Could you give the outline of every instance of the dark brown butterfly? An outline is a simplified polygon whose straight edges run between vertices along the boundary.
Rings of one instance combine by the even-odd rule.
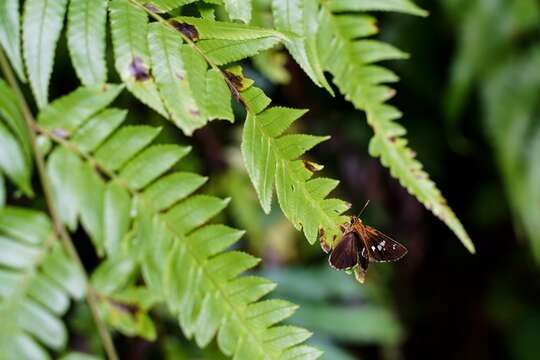
[[[370,262],[381,262],[396,261],[407,255],[407,249],[401,244],[377,230],[364,224],[358,217],[353,216],[349,224],[344,225],[344,235],[329,257],[329,262],[332,267],[339,270],[347,270],[355,268],[355,275],[359,282],[363,282],[366,273]]]

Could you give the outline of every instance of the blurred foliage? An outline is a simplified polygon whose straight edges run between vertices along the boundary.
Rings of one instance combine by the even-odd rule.
[[[483,0],[471,1],[447,0],[443,2],[458,33],[457,52],[451,68],[451,77],[448,89],[447,106],[448,119],[455,123],[470,101],[473,91],[478,90],[485,133],[494,150],[496,158],[516,222],[516,230],[525,234],[530,239],[533,252],[540,262],[540,127],[538,102],[540,98],[540,45],[538,38],[540,27],[540,3],[535,0]]]

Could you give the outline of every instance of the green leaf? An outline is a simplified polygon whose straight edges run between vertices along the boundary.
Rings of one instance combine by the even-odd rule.
[[[66,149],[60,148],[56,148],[48,158],[47,165],[47,172],[50,179],[53,195],[60,219],[71,231],[75,231],[77,226],[77,218],[80,206],[80,194],[84,192],[85,179],[83,178],[82,163],[79,157]]]
[[[329,5],[331,10],[337,12],[369,11],[390,11],[401,12],[421,16],[426,16],[429,14],[417,6],[409,0],[330,0]]]
[[[0,315],[2,319],[0,326],[0,346],[4,357],[22,359],[49,359],[43,345],[55,350],[61,350],[66,346],[67,333],[61,318],[69,308],[69,294],[78,299],[85,287],[85,281],[77,267],[66,255],[52,235],[51,226],[44,214],[30,210],[10,207],[0,210],[0,221],[11,221],[6,227],[0,226],[0,244],[3,250],[0,259]],[[33,238],[32,244],[24,241]]]
[[[93,151],[104,142],[106,138],[122,124],[127,114],[128,111],[116,109],[106,109],[93,116],[81,127],[75,132],[72,140],[82,151],[87,152]]]
[[[149,201],[157,211],[166,209],[175,203],[183,199],[187,196],[192,193],[206,182],[207,178],[196,174],[188,173],[178,172],[164,177],[158,180],[147,188],[144,193],[144,197]]]
[[[12,132],[16,135],[24,150],[28,162],[30,162],[32,157],[32,152],[30,142],[29,134],[28,134],[26,122],[18,106],[18,101],[16,96],[12,89],[0,78],[0,119],[4,120]]]
[[[256,189],[261,205],[266,213],[270,211],[274,182],[280,205],[284,213],[298,230],[303,230],[308,241],[312,244],[318,239],[330,247],[339,234],[339,225],[345,222],[346,218],[340,214],[349,208],[344,202],[336,199],[324,199],[337,184],[337,181],[322,178],[310,179],[313,171],[301,160],[297,160],[303,153],[326,138],[298,134],[290,135],[283,135],[284,131],[296,120],[306,112],[302,110],[275,107],[267,110],[258,115],[248,114],[244,128],[242,142],[242,152],[249,176]]]
[[[136,275],[136,263],[129,258],[122,258],[119,256],[112,256],[114,257],[109,257],[99,265],[97,269],[92,274],[91,283],[95,290],[105,295],[109,295],[121,290],[132,283]]]
[[[223,65],[257,55],[262,51],[267,50],[277,45],[281,40],[277,37],[264,37],[262,38],[241,41],[231,40],[224,40],[220,39],[214,40],[203,40],[197,43],[198,47],[217,65]]]
[[[160,97],[154,80],[150,74],[151,67],[150,54],[147,43],[148,21],[146,13],[133,5],[127,0],[112,0],[109,4],[111,29],[115,59],[115,67],[122,80],[126,84],[129,91],[142,102],[150,107],[165,117],[168,117]]]
[[[223,0],[226,10],[231,20],[239,20],[245,23],[249,23],[251,19],[251,15],[252,7],[251,0]]]
[[[153,145],[142,152],[130,161],[120,172],[119,177],[125,181],[130,188],[137,190],[142,189],[169,169],[190,151],[190,147],[182,147],[174,145]]]
[[[83,84],[88,86],[102,84],[106,82],[107,72],[105,58],[105,30],[107,11],[107,0],[71,0],[69,6],[67,39],[71,58],[77,74]]]
[[[365,17],[358,20],[364,23],[353,32],[349,26],[353,21],[352,15],[333,14],[330,9],[336,11],[375,10],[396,10],[413,12],[404,1],[382,1],[378,3],[367,1],[352,2],[344,0],[335,0],[327,7],[323,7],[320,27],[326,31],[319,31],[319,51],[323,57],[323,67],[333,75],[333,81],[349,101],[358,109],[365,111],[368,123],[374,131],[369,147],[370,154],[380,158],[383,165],[389,168],[392,176],[397,178],[403,186],[428,209],[451,229],[469,251],[474,253],[474,245],[458,219],[434,183],[423,169],[421,163],[415,159],[415,153],[407,147],[407,142],[404,137],[406,130],[395,121],[402,114],[394,107],[384,103],[394,95],[394,90],[383,84],[396,81],[397,77],[392,72],[371,63],[384,60],[405,58],[406,54],[387,44],[372,40],[359,39],[360,29],[369,35],[372,31],[365,26]],[[333,52],[326,51],[331,47]]]
[[[221,70],[210,69],[206,74],[206,86],[203,103],[205,112],[210,120],[217,119],[227,120],[234,123],[234,116],[231,105],[231,91],[224,79]]]
[[[98,149],[95,153],[96,160],[106,168],[110,170],[116,170],[121,167],[136,154],[150,143],[160,132],[160,128],[156,128],[148,126],[125,126],[115,133],[102,145]]]
[[[104,229],[104,245],[108,254],[118,253],[122,240],[128,231],[131,221],[130,217],[131,201],[129,194],[123,187],[115,183],[109,183],[106,188],[105,192],[104,209],[103,213],[104,219],[103,223]]]
[[[38,116],[37,120],[39,125],[56,133],[61,137],[68,137],[79,127],[84,123],[93,115],[103,108],[110,104],[118,95],[124,86],[118,85],[108,84],[101,86],[80,87],[71,93],[56,100],[41,111]]]
[[[317,15],[318,17],[319,7],[316,2],[309,0],[272,0],[272,12],[275,26],[277,30],[294,33],[298,36],[285,44],[291,55],[304,71],[317,86],[326,88],[333,96],[333,91],[325,78],[318,54],[316,50],[316,45],[318,26]]]
[[[26,156],[23,148],[5,125],[0,122],[0,170],[27,195],[31,196],[33,193],[31,185],[31,168]]]
[[[178,33],[168,27],[166,27],[159,23],[153,23],[149,28],[148,39],[150,46],[152,60],[154,65],[153,69],[157,84],[164,103],[170,115],[173,122],[184,131],[187,135],[191,135],[194,130],[205,125],[206,121],[204,114],[202,114],[196,101],[192,93],[192,89],[190,85],[191,77],[187,72],[193,69],[185,66],[182,57],[182,50],[181,39]],[[204,66],[204,72],[206,72],[206,64]]]
[[[43,241],[48,238],[52,230],[52,228],[46,216],[39,212],[22,208],[8,206],[0,210],[0,232],[8,235],[18,240],[24,241],[33,244],[39,244]]]
[[[5,51],[9,59],[19,78],[24,82],[26,82],[26,76],[25,76],[23,64],[21,56],[20,33],[19,6],[19,0],[0,0],[0,44]]]
[[[63,24],[64,15],[66,8],[67,0],[29,0],[25,2],[23,25],[23,53],[32,91],[36,100],[38,107],[43,108],[48,102],[48,89],[50,77],[52,71],[55,49]]]
[[[104,239],[103,230],[104,214],[105,186],[104,182],[100,177],[92,166],[86,163],[83,163],[80,176],[83,180],[82,189],[91,189],[91,191],[81,191],[78,195],[80,220],[85,230],[92,240],[97,252],[101,257],[104,253]]]
[[[156,339],[156,331],[154,325],[147,312],[157,299],[155,295],[146,288],[132,286],[105,297],[101,297],[98,304],[102,314],[109,325],[126,335],[131,336],[139,336],[151,341]]]

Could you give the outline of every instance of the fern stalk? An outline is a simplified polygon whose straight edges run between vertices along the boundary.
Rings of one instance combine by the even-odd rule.
[[[50,182],[46,171],[44,158],[37,145],[35,133],[33,129],[36,127],[36,122],[24,97],[11,68],[2,50],[0,48],[0,67],[4,76],[17,96],[18,105],[24,117],[36,163],[38,174],[43,190],[46,202],[53,224],[54,230],[57,235],[62,241],[64,248],[80,269],[82,274],[87,278],[82,262],[73,244],[73,242],[69,234],[61,223],[58,211],[54,203]],[[97,294],[86,280],[87,287],[86,298],[89,306],[106,354],[110,360],[119,360],[111,337],[104,323],[99,315],[97,305]]]

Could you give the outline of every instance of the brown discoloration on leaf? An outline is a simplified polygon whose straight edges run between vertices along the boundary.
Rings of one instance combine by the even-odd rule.
[[[171,20],[170,23],[174,28],[192,41],[196,41],[199,40],[199,35],[198,31],[195,26],[194,26],[190,24],[180,22],[175,20]]]
[[[184,80],[185,78],[183,74],[182,73],[176,72],[175,74],[178,79],[180,80]]]
[[[331,251],[331,247],[330,244],[327,243],[325,237],[325,232],[323,228],[319,228],[319,240],[321,247],[325,253],[329,253]]]
[[[133,59],[129,66],[130,75],[134,77],[136,81],[145,81],[149,79],[150,78],[149,69],[144,63],[143,59],[137,56],[133,58]]]
[[[53,135],[54,135],[59,138],[63,139],[67,139],[70,135],[70,133],[68,130],[60,128],[54,128],[52,131]]]
[[[325,167],[324,166],[307,160],[302,160],[302,162],[304,166],[308,171],[312,172],[316,172],[321,170]]]
[[[160,13],[161,12],[154,4],[150,3],[146,3],[145,5],[144,3],[144,7],[150,11],[156,14]]]
[[[110,303],[116,308],[123,312],[132,314],[133,315],[137,313],[138,309],[137,305],[123,303],[113,300],[111,300]]]
[[[359,283],[363,284],[365,281],[365,279],[367,272],[359,267],[356,267],[354,271],[355,278]]]
[[[197,109],[190,109],[189,111],[192,116],[200,116],[200,111]]]
[[[225,70],[223,72],[227,78],[229,82],[229,83],[233,85],[235,89],[239,90],[242,89],[243,85],[242,81],[242,77],[232,73],[232,72]]]

